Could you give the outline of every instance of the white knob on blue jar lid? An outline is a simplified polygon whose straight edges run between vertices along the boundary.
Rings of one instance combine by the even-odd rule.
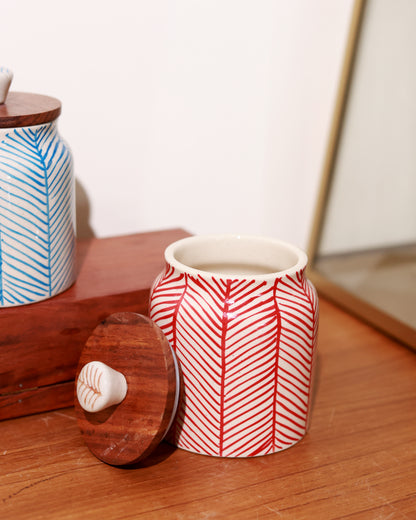
[[[0,104],[4,104],[6,100],[13,77],[13,72],[8,68],[4,66],[0,66]]]

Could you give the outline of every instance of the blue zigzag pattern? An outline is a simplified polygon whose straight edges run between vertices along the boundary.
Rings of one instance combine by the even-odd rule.
[[[35,127],[18,128],[9,132],[0,143],[0,306],[18,305],[40,300],[54,295],[62,291],[72,283],[74,278],[74,254],[75,242],[73,197],[72,158],[69,150],[60,138],[55,123]]]

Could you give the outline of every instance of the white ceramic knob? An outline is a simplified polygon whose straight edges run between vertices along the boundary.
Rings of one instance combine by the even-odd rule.
[[[77,381],[77,397],[80,404],[83,409],[88,412],[98,412],[123,401],[127,392],[127,384],[125,376],[121,373],[111,368],[105,364],[99,361],[92,361],[83,366],[79,374]]]
[[[5,67],[1,66],[0,67],[0,104],[3,104],[5,101],[13,78],[13,72],[9,69]]]

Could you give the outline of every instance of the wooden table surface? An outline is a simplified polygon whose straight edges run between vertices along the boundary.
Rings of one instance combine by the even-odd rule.
[[[299,444],[282,453],[251,459],[221,459],[192,454],[163,443],[151,458],[133,469],[111,467],[94,458],[83,444],[72,408],[0,422],[0,518],[5,519],[172,519],[210,519],[215,518],[248,519],[268,518],[306,520],[355,519],[416,519],[416,354],[386,337],[322,299],[317,380],[310,431]]]

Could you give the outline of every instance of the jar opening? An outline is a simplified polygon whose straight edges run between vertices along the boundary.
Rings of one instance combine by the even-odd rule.
[[[261,277],[285,273],[289,271],[296,271],[306,266],[306,256],[304,252],[292,245],[273,239],[252,236],[230,235],[211,235],[190,237],[176,242],[167,248],[165,256],[167,261],[184,272],[191,270],[222,276],[247,277],[257,276]]]

